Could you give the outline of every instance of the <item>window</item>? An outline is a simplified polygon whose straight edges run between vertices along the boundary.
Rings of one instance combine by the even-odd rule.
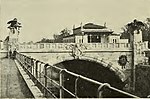
[[[113,43],[117,43],[117,40],[115,39],[113,39]]]
[[[46,44],[46,48],[50,48],[50,44]]]
[[[79,43],[82,43],[82,39],[79,39]]]
[[[117,43],[117,40],[115,38],[115,43]]]
[[[40,48],[44,48],[44,44],[40,44]]]

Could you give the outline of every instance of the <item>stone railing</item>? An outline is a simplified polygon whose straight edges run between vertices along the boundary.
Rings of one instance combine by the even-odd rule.
[[[137,48],[140,48],[142,50],[147,50],[148,48],[148,41],[144,41],[146,42],[138,43],[136,44],[140,47]]]
[[[130,44],[128,43],[87,43],[89,44],[84,45],[88,47],[88,50],[93,50],[96,51],[94,50],[101,51],[130,51],[131,49]]]
[[[77,49],[78,48],[85,51],[129,51],[133,50],[131,48],[131,44],[129,43],[33,43],[29,44],[20,44],[19,47],[19,51],[32,51],[30,52],[35,51],[33,52],[40,51],[38,52],[42,51],[46,51],[48,52],[53,51],[51,52],[55,51],[53,52],[62,51],[70,51],[72,50],[72,46],[77,45]],[[139,46],[141,50],[145,50],[148,49],[148,42],[143,42],[141,43],[136,43],[137,47],[138,50],[139,48]]]
[[[131,49],[131,47],[129,43],[87,43],[81,44],[83,43],[78,44],[72,43],[33,43],[31,44],[20,44],[19,47],[19,51],[49,51],[47,52],[54,51],[70,51],[72,50],[72,46],[75,45],[77,45],[77,48],[87,51],[130,51]]]

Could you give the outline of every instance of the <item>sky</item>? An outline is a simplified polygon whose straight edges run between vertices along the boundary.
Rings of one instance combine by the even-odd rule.
[[[19,22],[21,22],[23,27],[22,28],[20,32],[21,32],[19,36],[20,42],[22,42],[37,41],[43,38],[53,38],[53,34],[58,34],[62,29],[67,28],[71,30],[74,24],[76,27],[80,25],[80,23],[84,24],[90,22],[92,22],[96,24],[102,25],[106,22],[107,27],[113,30],[117,33],[121,31],[121,27],[122,27],[129,22],[133,21],[135,18],[142,21],[146,20],[146,18],[150,17],[150,10],[149,3],[150,5],[150,0],[0,0],[0,40],[4,40],[7,35],[8,35],[9,31],[7,28],[8,25],[6,23],[10,20],[14,18],[17,18]]]

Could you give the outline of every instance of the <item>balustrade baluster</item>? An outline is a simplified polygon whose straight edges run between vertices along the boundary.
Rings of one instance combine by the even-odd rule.
[[[108,43],[107,43],[107,47],[108,49],[110,44]]]

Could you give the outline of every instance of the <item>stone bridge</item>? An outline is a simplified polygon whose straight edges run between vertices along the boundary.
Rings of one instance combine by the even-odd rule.
[[[89,62],[94,62],[100,64],[104,67],[108,67],[110,71],[116,72],[114,73],[119,76],[122,81],[125,81],[130,75],[129,71],[130,71],[132,63],[132,52],[131,45],[128,43],[108,43],[104,44],[100,43],[85,43],[81,44],[69,43],[22,43],[20,44],[19,45],[19,52],[24,54],[25,55],[30,56],[34,58],[50,64],[52,65],[56,65],[67,61],[76,60],[85,60]],[[136,63],[142,63],[145,57],[143,51],[147,49],[147,42],[142,42],[144,43],[137,43],[136,46],[136,56],[135,54],[136,59]],[[125,67],[118,63],[119,57],[126,56],[127,60],[124,62],[126,62]],[[94,63],[93,66],[90,68],[94,68]],[[88,68],[89,70],[88,66],[83,69]],[[93,64],[88,63],[91,65]]]

